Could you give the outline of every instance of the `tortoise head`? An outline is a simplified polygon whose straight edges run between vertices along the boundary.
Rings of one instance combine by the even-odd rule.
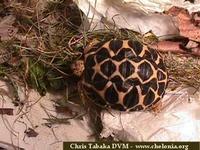
[[[74,75],[79,77],[82,76],[83,72],[85,68],[84,64],[84,60],[79,60],[75,61],[75,62],[70,65],[72,66],[70,66],[72,71]],[[91,47],[92,48],[97,44],[100,42],[96,39],[93,39],[93,40],[89,42],[89,43],[85,48],[83,52],[83,54],[86,54],[90,49],[91,51]]]
[[[82,60],[79,60],[75,61],[75,62],[70,65],[72,66],[70,66],[72,71],[74,75],[80,77],[82,75],[85,68],[84,65],[84,61]]]

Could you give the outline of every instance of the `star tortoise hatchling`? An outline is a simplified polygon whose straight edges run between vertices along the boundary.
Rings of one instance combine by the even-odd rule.
[[[107,108],[107,107],[115,109],[122,111],[129,111],[144,110],[148,108],[151,108],[161,100],[164,94],[166,89],[168,76],[166,70],[163,60],[160,54],[155,50],[148,47],[140,42],[136,40],[121,40],[114,39],[105,42],[101,42],[93,46],[88,50],[84,52],[84,67],[82,83],[83,90],[85,95],[99,105]]]

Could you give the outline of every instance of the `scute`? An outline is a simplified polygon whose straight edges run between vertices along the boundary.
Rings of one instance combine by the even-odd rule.
[[[164,80],[166,79],[166,75],[161,71],[158,70],[157,75],[159,81]]]
[[[102,48],[96,53],[96,57],[97,63],[99,63],[106,59],[108,59],[110,56],[108,50],[106,48]]]
[[[111,40],[109,44],[109,48],[115,52],[115,53],[122,47],[123,43],[123,41],[119,40]]]
[[[158,85],[158,80],[155,78],[153,78],[153,80],[152,78],[150,82],[149,80],[149,84],[150,84],[152,89],[155,91],[156,91],[158,87],[157,83]]]
[[[127,110],[122,106],[124,105],[119,104],[115,104],[110,106],[112,107],[110,108],[122,111],[123,111]]]
[[[158,69],[159,68],[164,71],[166,72],[166,68],[164,64],[163,60],[160,60],[158,65]]]
[[[138,70],[138,74],[140,78],[144,81],[149,79],[153,74],[153,71],[151,65],[145,61],[139,65]]]
[[[128,108],[134,107],[134,106],[138,104],[139,100],[139,95],[138,91],[136,87],[133,87],[130,92],[126,94],[123,101],[125,106]]]
[[[144,102],[143,102],[145,106],[149,105],[154,101],[155,97],[155,95],[153,91],[151,90],[149,90],[144,99]]]
[[[105,61],[103,64],[102,64],[100,68],[101,68],[101,72],[108,77],[109,77],[116,71],[116,67],[114,63],[110,60]]]
[[[128,61],[124,61],[126,62],[122,62],[119,67],[119,71],[124,78],[126,78],[130,76],[132,73],[133,75],[133,73],[135,69],[133,65]]]
[[[161,96],[163,95],[161,94],[163,94],[165,90],[166,84],[165,82],[161,82],[160,84],[159,82],[158,95]]]
[[[98,73],[96,74],[95,75],[93,81],[94,87],[98,90],[103,90],[108,81],[107,79],[106,79]]]
[[[91,69],[87,69],[87,71],[84,71],[84,78],[86,82],[91,83],[92,81],[92,77],[95,71],[93,70],[95,69],[89,68]]]
[[[134,50],[137,55],[139,55],[143,49],[143,46],[139,41],[129,40],[128,43],[129,46]]]
[[[122,48],[116,55],[112,57],[113,60],[120,61],[124,60],[125,58],[129,58],[130,59],[135,58],[135,56],[133,52],[130,48]]]
[[[95,64],[95,60],[94,55],[90,55],[86,58],[85,63],[85,67],[88,68],[93,68],[91,67],[95,66],[96,62]]]
[[[146,95],[147,93],[150,89],[151,88],[155,91],[156,91],[158,86],[157,87],[157,82],[158,82],[156,78],[151,79],[149,82],[148,82],[144,84],[142,84],[140,85],[142,93],[142,95]]]
[[[152,59],[152,54],[148,51],[146,50],[144,55],[143,56],[145,59],[150,60]]]
[[[114,76],[111,80],[112,82],[116,87],[119,92],[125,92],[130,88],[124,85],[124,81],[122,79],[119,75]]]
[[[114,103],[118,102],[118,94],[113,85],[112,85],[106,89],[105,96],[106,101],[110,103],[111,104],[116,104]]]
[[[141,83],[139,79],[137,78],[131,78],[127,79],[124,83],[126,86],[132,86],[130,87],[134,86],[141,85]]]
[[[152,60],[155,61],[158,59],[158,55],[156,51],[154,49],[150,48],[149,47],[149,52],[150,50]]]

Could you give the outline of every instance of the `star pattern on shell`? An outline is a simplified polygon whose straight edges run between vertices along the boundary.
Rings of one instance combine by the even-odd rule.
[[[85,69],[83,75],[83,79],[82,83],[84,92],[87,96],[97,104],[104,107],[108,107],[122,111],[127,111],[144,110],[151,107],[157,103],[161,100],[165,92],[167,85],[168,77],[165,65],[163,60],[161,56],[157,51],[153,49],[148,47],[140,42],[136,40],[122,40],[112,39],[112,40],[104,42],[99,43],[91,47],[84,55],[84,59]]]

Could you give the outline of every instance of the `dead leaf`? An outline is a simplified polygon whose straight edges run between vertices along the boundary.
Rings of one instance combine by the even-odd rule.
[[[15,36],[18,30],[18,29],[13,26],[12,27],[13,23],[14,25],[15,17],[11,15],[9,16],[7,16],[1,19],[0,20],[0,36],[2,41],[7,40],[9,40]]]
[[[177,53],[188,54],[193,55],[200,56],[200,48],[198,44],[196,47],[189,47],[193,45],[188,45],[184,46],[181,42],[165,41],[161,41],[155,44],[151,45],[148,46],[159,51],[164,52],[170,52]]]
[[[13,109],[11,108],[0,108],[0,114],[2,115],[6,114],[7,115],[13,115]]]
[[[191,16],[189,13],[187,9],[179,7],[174,6],[167,11],[165,13],[171,16],[173,16],[174,20],[175,20],[176,24],[180,31],[180,35],[189,38],[191,40],[198,42],[200,42],[200,29],[198,25],[199,23],[199,12],[194,12]]]
[[[10,96],[10,93],[3,88],[0,88],[0,95],[10,97],[8,98],[12,98]]]
[[[38,134],[34,129],[30,128],[27,129],[23,132],[29,137],[34,137],[38,136]]]
[[[10,16],[6,16],[2,18],[0,18],[0,26],[4,26],[2,25],[8,26],[12,26],[10,25],[14,24],[15,20],[15,17],[12,15],[8,15]]]
[[[18,29],[12,26],[0,26],[0,36],[2,41],[11,40],[16,34],[18,30],[16,30]]]

